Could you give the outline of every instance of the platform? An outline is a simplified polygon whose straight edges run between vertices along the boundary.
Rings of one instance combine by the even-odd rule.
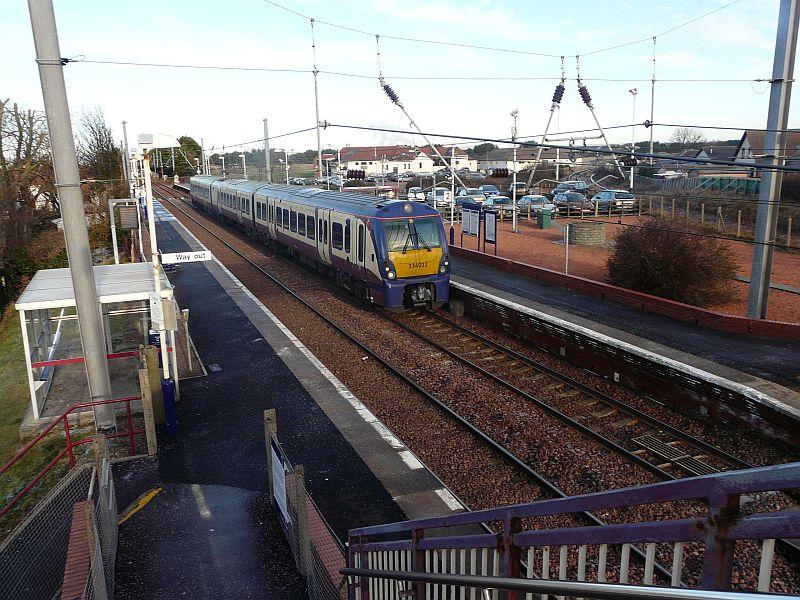
[[[350,528],[424,516],[448,514],[462,508],[437,478],[346,389],[280,321],[216,260],[203,263],[183,264],[169,277],[180,305],[191,310],[190,333],[209,375],[182,382],[178,411],[180,434],[174,439],[166,438],[162,430],[156,463],[144,478],[133,470],[116,476],[121,495],[130,501],[138,494],[161,485],[183,503],[197,484],[203,493],[230,494],[232,505],[243,510],[268,492],[263,410],[276,409],[280,439],[292,463],[304,465],[307,490],[338,537],[344,541]],[[156,571],[157,556],[147,557],[146,552],[157,544],[161,534],[157,527],[139,528],[135,516],[120,528],[121,552],[118,561],[118,585],[147,597],[160,588],[155,578],[143,582],[139,569]],[[240,536],[249,544],[272,538],[275,530],[262,518],[245,519],[243,515],[235,527],[224,525],[193,543],[179,549],[206,565],[214,565],[215,547],[224,548],[231,537]],[[201,249],[199,242],[161,206],[157,212],[159,246],[163,253]],[[156,496],[139,514],[156,511],[147,516],[151,523],[173,519],[169,502]],[[205,567],[211,583],[218,569]],[[135,559],[144,562],[126,569],[126,562]],[[220,561],[218,574],[223,578],[225,561]],[[267,597],[267,590],[251,597]],[[127,539],[127,531],[137,532]],[[217,587],[218,596],[226,593]]]
[[[757,338],[706,329],[665,316],[639,311],[634,308],[547,284],[455,256],[452,260],[452,281],[467,290],[477,290],[527,309],[553,321],[594,334],[605,342],[639,350],[653,359],[684,367],[716,384],[729,384],[737,388],[745,387],[753,391],[749,397],[778,408],[789,418],[800,421],[800,347],[797,342]]]

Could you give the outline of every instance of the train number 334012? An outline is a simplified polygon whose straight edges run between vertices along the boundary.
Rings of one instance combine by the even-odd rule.
[[[411,262],[410,264],[410,268],[413,269],[422,269],[427,268],[428,264],[427,260],[426,262]]]

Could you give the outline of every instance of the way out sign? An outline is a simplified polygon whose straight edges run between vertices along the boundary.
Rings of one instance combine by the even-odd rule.
[[[208,261],[212,259],[212,254],[207,250],[202,251],[196,251],[161,254],[161,260],[162,264],[170,264]]]

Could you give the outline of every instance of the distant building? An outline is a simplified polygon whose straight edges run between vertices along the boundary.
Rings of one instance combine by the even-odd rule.
[[[514,153],[513,148],[500,148],[477,156],[478,169],[483,170],[504,168],[513,171],[514,159]],[[540,158],[541,165],[554,164],[568,165],[581,164],[588,161],[588,155],[577,151],[572,154],[567,150],[544,147]],[[517,171],[526,170],[535,164],[539,149],[534,147],[517,148]]]
[[[765,148],[765,132],[761,130],[746,130],[735,149],[733,160],[748,165],[755,165],[762,159],[769,158],[775,154],[775,149]],[[800,162],[800,130],[791,130],[786,133],[786,165],[797,166]],[[751,168],[751,176],[757,176],[761,173],[755,168]]]
[[[340,172],[346,172],[350,170],[362,170],[367,175],[376,175],[411,172],[417,174],[429,174],[447,166],[436,155],[430,147],[400,146],[366,146],[362,147],[350,146],[345,147],[340,150]],[[473,171],[477,169],[477,161],[473,159],[463,150],[457,147],[453,148],[437,145],[437,149],[449,162],[452,154],[453,165],[455,169],[467,168]]]

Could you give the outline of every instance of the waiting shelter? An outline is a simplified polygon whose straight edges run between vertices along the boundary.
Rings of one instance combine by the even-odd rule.
[[[59,415],[72,405],[89,400],[88,386],[77,318],[74,291],[69,268],[38,270],[15,304],[19,313],[27,370],[33,419],[38,420],[41,416]],[[152,263],[129,263],[93,266],[99,310],[103,319],[112,395],[116,397],[138,394],[137,359],[139,344],[147,345],[151,327],[150,317],[151,295],[155,296]],[[174,307],[173,290],[162,271],[161,276],[162,305]],[[175,353],[170,351],[171,363],[175,361]]]

